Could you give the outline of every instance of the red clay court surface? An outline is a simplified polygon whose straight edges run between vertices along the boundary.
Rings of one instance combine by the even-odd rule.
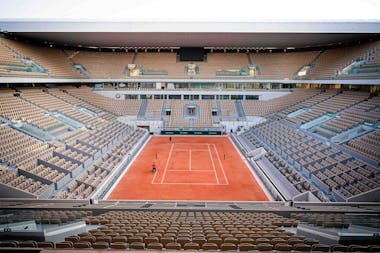
[[[108,200],[204,200],[227,201],[269,201],[263,190],[227,136],[219,137],[172,137],[171,143],[168,136],[156,136],[152,137],[114,189],[109,196]],[[155,174],[151,170],[154,163],[158,169]]]

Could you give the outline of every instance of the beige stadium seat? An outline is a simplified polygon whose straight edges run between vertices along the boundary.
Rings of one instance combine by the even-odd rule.
[[[73,243],[71,242],[59,242],[55,244],[56,248],[73,248]]]
[[[284,243],[278,243],[274,246],[275,250],[280,251],[292,251],[293,247],[294,246]]]
[[[152,242],[148,244],[147,247],[148,249],[161,250],[163,249],[163,244],[158,242]]]
[[[92,247],[95,249],[108,249],[109,247],[109,243],[107,242],[96,242],[92,244]]]
[[[232,243],[222,243],[220,247],[221,251],[236,251],[237,249],[237,245],[236,245]]]
[[[180,250],[181,248],[181,244],[174,242],[170,242],[165,245],[165,249],[170,250]]]
[[[144,243],[148,245],[150,243],[157,242],[157,243],[159,242],[159,238],[158,237],[148,236],[144,238]]]
[[[272,245],[268,243],[260,243],[258,244],[257,245],[257,250],[262,251],[272,251],[274,249],[273,245]]]
[[[122,242],[111,242],[110,247],[112,249],[121,249],[119,250],[127,249],[128,247],[128,243]]]
[[[55,248],[55,243],[53,242],[37,242],[38,248]]]
[[[90,242],[77,242],[73,244],[73,247],[77,249],[88,249],[92,248],[92,247]]]
[[[129,244],[129,248],[132,249],[137,250],[141,250],[145,249],[145,243],[141,242],[133,242]]]
[[[212,238],[208,238],[208,242],[210,243],[214,243],[218,245],[219,248],[223,242],[223,240],[221,238],[217,237],[210,237]]]
[[[206,251],[209,250],[214,251],[218,250],[219,247],[218,246],[216,243],[207,242],[202,245],[202,250]]]
[[[240,243],[239,248],[240,251],[251,251],[255,249],[255,245],[251,243]]]
[[[38,245],[36,241],[21,241],[23,242],[19,242],[19,247],[35,248],[37,248]]]

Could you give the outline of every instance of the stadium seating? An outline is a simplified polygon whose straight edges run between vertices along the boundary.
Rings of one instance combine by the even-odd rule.
[[[3,44],[23,58],[31,60],[37,65],[47,71],[48,76],[51,77],[77,78],[83,77],[74,71],[69,60],[62,50],[53,48],[37,46],[16,41],[6,39],[2,39],[2,44]],[[32,74],[35,75],[35,73]]]
[[[262,145],[269,151],[274,150],[266,155],[269,160],[286,178],[293,185],[301,192],[308,191],[313,183],[319,187],[312,190],[318,198],[322,200],[326,198],[321,192],[328,193],[334,192],[336,198],[341,199],[345,199],[373,189],[378,187],[379,180],[378,175],[379,171],[372,167],[361,162],[343,151],[327,146],[318,139],[315,139],[303,132],[298,132],[293,128],[282,123],[270,121],[257,126],[245,134],[245,138],[252,142],[260,140]],[[368,169],[374,173],[363,177],[356,170],[365,171]],[[374,154],[375,150],[367,151],[370,156]],[[275,155],[276,152],[282,159]],[[290,166],[296,169],[295,172]]]
[[[0,61],[0,76],[18,77],[57,78],[102,78],[107,79],[114,78],[118,79],[129,77],[128,64],[135,64],[139,70],[138,78],[151,78],[155,76],[177,78],[191,77],[202,78],[216,78],[220,77],[227,78],[251,78],[248,68],[253,66],[257,69],[253,78],[258,79],[316,79],[379,78],[379,42],[372,42],[354,46],[301,52],[232,53],[228,52],[224,53],[208,52],[205,61],[195,63],[198,72],[189,76],[185,69],[190,62],[183,62],[177,61],[177,52],[102,52],[79,50],[64,50],[52,47],[39,46],[13,40],[1,38],[0,43],[0,50],[2,57]],[[305,66],[310,68],[305,75],[299,77],[298,72]],[[343,70],[356,62],[347,74]]]
[[[319,51],[313,51],[311,52],[306,52],[284,53],[267,53],[251,54],[252,63],[259,68],[259,72],[256,78],[267,79],[295,79],[297,76],[297,72],[302,66],[307,65],[318,55]]]

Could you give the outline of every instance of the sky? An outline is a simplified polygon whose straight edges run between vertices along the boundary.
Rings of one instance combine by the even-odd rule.
[[[0,19],[38,19],[49,20],[53,19],[64,20],[94,20],[125,21],[224,21],[281,20],[299,21],[320,20],[338,21],[343,20],[380,20],[380,0],[263,0],[259,1],[253,0],[132,0],[0,0]]]

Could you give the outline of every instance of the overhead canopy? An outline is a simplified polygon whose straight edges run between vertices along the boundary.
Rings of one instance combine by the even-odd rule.
[[[344,22],[329,22],[325,21],[315,22],[272,22],[268,21],[246,22],[131,22],[121,21],[117,22],[83,21],[58,21],[0,20],[0,27],[3,32],[10,33],[18,38],[37,40],[41,42],[72,46],[97,47],[208,47],[279,48],[298,48],[334,45],[355,41],[366,40],[370,38],[377,39],[380,32],[380,22],[371,21],[367,22],[350,21]]]

